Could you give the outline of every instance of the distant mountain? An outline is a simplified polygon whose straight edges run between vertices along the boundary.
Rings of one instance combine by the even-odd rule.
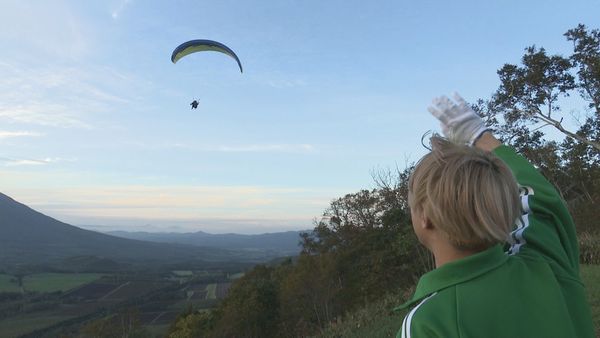
[[[256,250],[277,253],[284,255],[295,255],[299,253],[301,249],[300,242],[300,234],[307,231],[293,231],[247,235],[230,233],[228,234],[211,234],[201,231],[190,233],[161,233],[139,232],[113,231],[108,232],[108,234],[125,238],[147,241],[169,243],[174,243],[234,250]]]
[[[186,261],[238,261],[265,260],[273,257],[262,257],[258,255],[251,256],[246,252],[179,244],[172,244],[142,241],[122,238],[83,229],[64,223],[36,211],[0,193],[0,268],[20,264],[41,264],[47,262],[65,261],[69,257],[90,256],[130,263],[159,264]]]

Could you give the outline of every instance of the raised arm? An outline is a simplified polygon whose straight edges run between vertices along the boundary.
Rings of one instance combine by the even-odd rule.
[[[549,261],[556,273],[568,277],[574,277],[579,278],[579,271],[578,258],[579,254],[576,233],[572,219],[564,202],[554,187],[523,157],[517,154],[513,149],[502,144],[485,126],[482,120],[460,96],[455,95],[456,103],[445,97],[433,100],[433,106],[428,109],[441,123],[442,130],[445,136],[454,143],[470,145],[493,153],[502,159],[512,171],[520,187],[523,210],[523,215],[511,235],[515,243],[509,248],[509,253],[533,259],[543,258]]]

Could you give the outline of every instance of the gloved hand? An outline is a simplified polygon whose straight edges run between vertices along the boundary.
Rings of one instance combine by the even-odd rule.
[[[455,103],[445,96],[435,98],[432,102],[433,106],[428,107],[428,111],[439,120],[443,133],[448,140],[456,144],[466,144],[472,146],[479,136],[488,130],[480,116],[475,112],[461,96],[456,93],[454,95]]]

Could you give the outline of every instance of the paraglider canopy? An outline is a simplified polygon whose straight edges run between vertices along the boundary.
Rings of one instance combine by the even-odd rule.
[[[173,52],[171,58],[172,62],[175,63],[180,59],[188,55],[196,52],[205,51],[215,51],[223,53],[235,59],[238,65],[241,72],[243,73],[242,65],[239,59],[235,53],[230,48],[223,44],[219,42],[211,40],[194,40],[188,41],[178,46]]]

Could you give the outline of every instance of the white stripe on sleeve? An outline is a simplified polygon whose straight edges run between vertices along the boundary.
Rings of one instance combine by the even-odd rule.
[[[404,319],[402,327],[402,334],[401,338],[411,338],[411,335],[410,328],[413,316],[418,308],[428,300],[437,294],[437,291],[424,299],[407,314]]]
[[[524,231],[526,230],[529,225],[529,215],[531,211],[529,204],[529,196],[534,195],[533,189],[529,187],[521,186],[520,189],[521,201],[523,212],[518,222],[516,229],[511,232],[511,235],[514,240],[514,244],[510,248],[508,252],[511,256],[519,253],[522,246],[526,244],[526,240],[523,235]]]

